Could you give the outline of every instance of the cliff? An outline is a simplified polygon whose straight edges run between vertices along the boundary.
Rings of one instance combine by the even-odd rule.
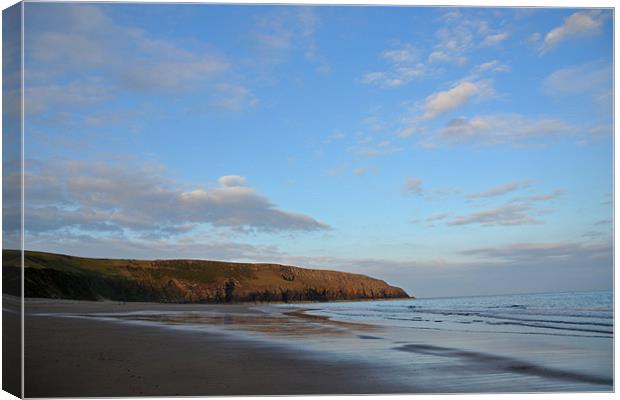
[[[25,297],[57,298],[62,299],[201,303],[319,301],[405,298],[409,297],[404,290],[389,285],[383,281],[363,275],[334,271],[310,269],[276,264],[260,264],[194,260],[155,260],[105,259],[83,258],[57,254],[27,251],[25,255]],[[11,292],[20,272],[20,259],[18,250],[3,250],[3,279],[5,292]]]

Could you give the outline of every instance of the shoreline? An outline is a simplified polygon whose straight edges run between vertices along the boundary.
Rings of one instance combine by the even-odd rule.
[[[76,304],[26,304],[25,335],[25,385],[27,397],[81,397],[268,395],[410,393],[417,391],[409,384],[396,384],[385,376],[383,372],[372,367],[323,356],[308,349],[291,347],[244,339],[223,333],[168,329],[164,327],[105,321],[96,319],[41,315],[41,312],[64,312]],[[73,311],[90,312],[124,312],[139,311],[139,307],[126,307],[93,302]],[[200,305],[212,311],[231,311],[241,313],[259,313],[242,305],[233,305],[234,310],[228,305]]]
[[[24,299],[25,304],[48,303],[58,302],[71,303],[78,303],[125,304],[156,305],[197,305],[230,306],[240,305],[244,306],[277,305],[290,304],[288,305],[309,304],[344,303],[359,302],[374,302],[412,300],[419,300],[414,295],[409,297],[377,298],[342,299],[325,301],[313,301],[309,300],[303,301],[266,301],[262,302],[258,301],[234,301],[229,303],[223,302],[158,302],[136,301],[100,300],[93,301],[88,300],[57,298],[26,297]],[[7,295],[19,301],[20,298],[12,295]]]
[[[58,397],[276,395],[411,394],[464,393],[591,392],[607,392],[613,389],[613,380],[604,369],[606,350],[611,343],[609,338],[536,335],[524,335],[518,332],[496,333],[486,331],[444,330],[426,326],[418,328],[379,325],[310,314],[322,307],[283,307],[272,304],[189,304],[92,302],[36,299],[26,301],[26,397]],[[600,361],[586,361],[578,354],[584,349]]]

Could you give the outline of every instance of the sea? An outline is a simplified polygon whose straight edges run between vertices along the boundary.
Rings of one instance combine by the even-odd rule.
[[[427,329],[540,335],[613,338],[613,293],[609,291],[596,291],[594,292],[577,292],[522,294],[406,300],[322,303],[319,308],[305,313],[342,321],[366,323],[387,326]]]
[[[613,291],[595,291],[590,292],[545,293],[384,301],[324,303],[316,306],[306,305],[280,306],[306,309],[305,314],[340,322],[376,326],[378,331],[358,335],[359,342],[349,346],[344,342],[323,343],[323,347],[342,354],[349,350],[349,358],[367,359],[371,364],[381,361],[393,366],[391,374],[398,380],[410,380],[421,393],[460,393],[607,392],[613,390],[613,348],[614,328]]]

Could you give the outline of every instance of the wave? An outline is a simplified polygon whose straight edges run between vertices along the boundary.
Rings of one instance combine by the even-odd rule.
[[[420,328],[424,323],[444,329],[461,329],[459,326],[480,330],[492,326],[501,331],[501,326],[519,326],[525,328],[523,333],[537,331],[543,334],[552,334],[552,331],[574,332],[599,337],[610,337],[600,335],[613,335],[612,292],[598,293],[578,293],[494,296],[489,297],[416,300],[412,301],[395,301],[388,304],[373,303],[344,305],[340,304],[326,304],[320,313],[337,319],[341,318],[351,321],[371,321],[382,324],[395,324]]]

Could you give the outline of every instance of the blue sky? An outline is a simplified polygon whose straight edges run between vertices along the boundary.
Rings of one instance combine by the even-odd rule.
[[[382,278],[421,297],[612,288],[612,91],[613,17],[610,10],[380,7],[338,7],[27,3],[25,8],[26,198],[26,248],[88,256],[154,258],[195,258],[274,262],[358,272]]]

